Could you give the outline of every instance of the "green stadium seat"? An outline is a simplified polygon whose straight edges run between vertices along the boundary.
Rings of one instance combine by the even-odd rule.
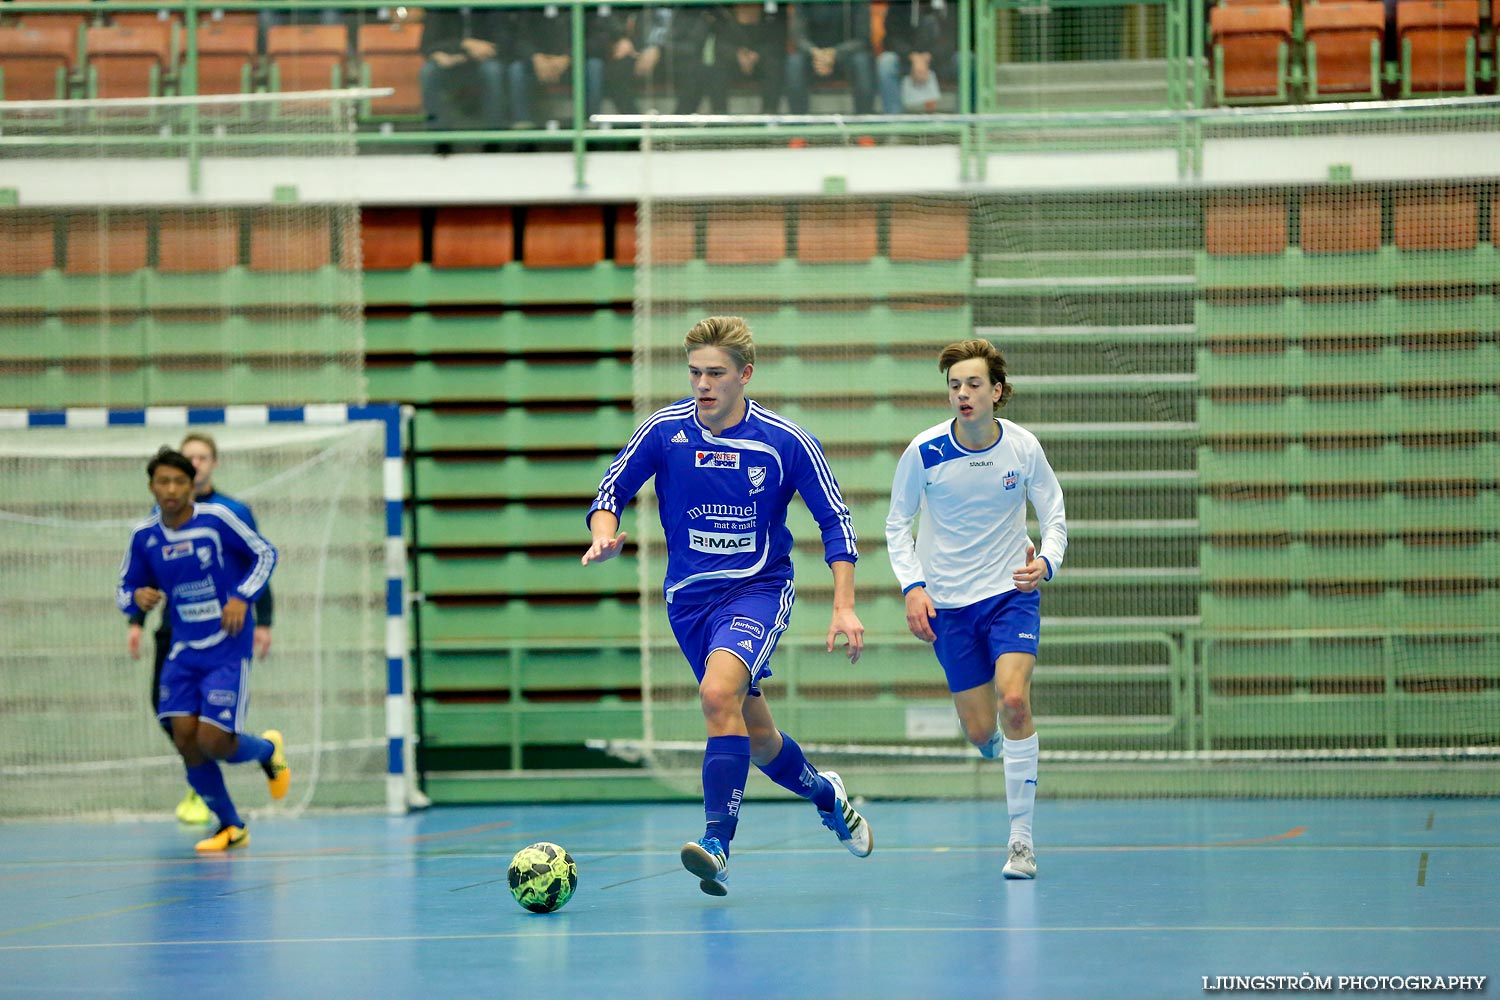
[[[371,397],[417,403],[518,403],[546,401],[576,403],[589,399],[601,402],[626,402],[632,399],[632,371],[630,361],[603,357],[589,362],[557,362],[514,360],[484,364],[444,363],[420,359],[405,365],[367,366]]]

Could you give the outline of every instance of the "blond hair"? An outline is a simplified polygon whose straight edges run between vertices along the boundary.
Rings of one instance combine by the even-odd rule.
[[[948,345],[941,353],[937,367],[946,376],[953,366],[964,361],[978,358],[986,361],[990,383],[1002,386],[1001,394],[992,407],[996,413],[1008,402],[1014,393],[1013,387],[1006,379],[1006,362],[1000,351],[986,339],[972,339]]]
[[[184,447],[191,442],[198,442],[207,446],[210,451],[212,459],[217,461],[218,457],[218,451],[216,442],[214,438],[206,433],[198,432],[191,432],[184,436],[179,445],[178,450]]]
[[[738,370],[755,362],[755,347],[751,331],[747,323],[741,316],[711,316],[701,320],[690,329],[684,339],[685,352],[690,353],[697,348],[708,347],[719,348],[729,355]]]

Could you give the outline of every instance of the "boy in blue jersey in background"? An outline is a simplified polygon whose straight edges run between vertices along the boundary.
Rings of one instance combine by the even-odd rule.
[[[904,594],[909,631],[933,647],[944,670],[965,735],[989,759],[1003,757],[1010,828],[1005,878],[1030,880],[1037,873],[1031,826],[1037,782],[1038,743],[1031,710],[1031,682],[1040,633],[1040,584],[1059,569],[1068,541],[1063,493],[1036,437],[1015,423],[995,417],[1013,393],[1002,354],[987,340],[969,340],[945,347],[937,365],[947,379],[951,418],[916,435],[897,463],[886,529],[889,558]],[[1041,529],[1040,553],[1027,536],[1026,502],[1033,506]],[[920,511],[921,527],[914,541],[911,528]]]
[[[194,468],[194,499],[201,503],[217,503],[228,507],[253,530],[259,531],[255,517],[247,504],[217,491],[212,479],[218,464],[217,444],[212,436],[200,432],[190,432],[182,440],[177,450],[190,460]],[[158,627],[154,635],[153,670],[149,697],[153,712],[157,709],[162,669],[172,644],[171,615],[164,606]],[[253,655],[257,660],[269,655],[274,605],[272,590],[268,584],[255,603],[255,624],[253,632]],[[195,825],[209,822],[213,815],[196,792],[190,788],[174,810],[179,821]],[[134,660],[140,657],[145,612],[130,615],[127,633],[127,651]],[[170,740],[172,735],[170,723],[163,721],[161,726]]]
[[[147,465],[149,487],[158,507],[152,516],[135,528],[122,567],[116,605],[128,616],[149,610],[168,600],[174,641],[163,667],[157,705],[159,719],[170,722],[173,741],[184,761],[188,782],[219,819],[218,832],[195,845],[200,853],[247,847],[250,837],[226,789],[218,761],[259,763],[265,768],[273,799],[284,798],[290,781],[279,733],[271,729],[260,737],[241,732],[248,704],[248,679],[255,619],[249,608],[265,588],[276,561],[276,550],[226,505],[194,502],[194,464],[179,452],[163,447]]]
[[[819,525],[835,588],[826,648],[832,653],[837,635],[845,636],[850,664],[860,659],[864,629],[855,612],[854,572],[857,550],[851,516],[817,440],[805,430],[744,396],[754,368],[754,342],[748,325],[739,317],[709,317],[696,324],[684,338],[692,396],[658,410],[636,430],[606,473],[587,516],[593,543],[581,559],[584,565],[616,557],[627,534],[618,531],[620,512],[654,474],[668,556],[664,593],[672,630],[698,681],[708,737],[702,770],[706,821],[705,835],[681,848],[681,860],[709,895],[727,895],[727,862],[751,762],[777,784],[815,803],[823,822],[855,857],[868,857],[874,845],[869,825],[851,805],[840,775],[811,766],[795,740],[777,729],[760,688],[778,640],[787,628],[795,596],[786,513],[793,494],[799,492]]]

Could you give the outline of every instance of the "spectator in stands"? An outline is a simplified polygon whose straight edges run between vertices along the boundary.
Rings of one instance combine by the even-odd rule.
[[[609,98],[618,114],[638,114],[638,99],[644,85],[653,78],[669,39],[674,11],[669,7],[648,6],[621,8],[598,7],[591,19],[589,34],[591,41],[586,75],[587,112],[590,116],[600,112],[603,98]]]
[[[763,3],[735,3],[718,7],[684,8],[676,13],[673,28],[673,47],[677,72],[677,113],[696,114],[706,97],[712,114],[727,114],[729,88],[736,79],[757,82],[762,114],[776,114],[785,88],[788,32],[787,8],[777,5],[769,9]]]
[[[868,0],[844,0],[838,3],[805,3],[796,5],[792,18],[792,52],[788,59],[786,88],[789,111],[793,114],[806,114],[810,107],[810,86],[813,79],[843,78],[849,82],[853,91],[853,110],[855,114],[871,114],[875,109],[875,72],[870,38],[871,10]]]
[[[1068,544],[1063,490],[1034,433],[997,415],[1013,393],[1003,355],[988,340],[972,339],[951,344],[941,352],[937,366],[946,380],[950,416],[914,437],[897,463],[886,527],[887,553],[905,598],[906,621],[911,634],[931,645],[945,674],[964,733],[985,759],[1001,760],[1010,823],[1008,859],[1001,872],[1006,879],[1033,879],[1037,871],[1032,829],[1038,770],[1038,741],[1030,698],[1041,626],[1039,589],[1059,570]],[[1026,508],[1029,501],[1041,530],[1037,542],[1028,535]]]
[[[423,23],[422,50],[427,59],[419,73],[424,108],[430,125],[435,128],[452,129],[459,126],[461,98],[466,90],[477,91],[480,117],[483,128],[505,129],[505,67],[512,57],[512,14],[502,9],[460,8],[429,10]]]
[[[894,0],[887,7],[884,22],[883,52],[875,59],[882,112],[888,114],[932,112],[937,109],[941,82],[956,83],[958,78],[957,27],[944,0]]]

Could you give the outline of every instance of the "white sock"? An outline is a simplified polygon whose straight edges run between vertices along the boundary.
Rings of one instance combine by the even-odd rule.
[[[1038,769],[1038,736],[1034,733],[1029,737],[1019,740],[1004,739],[1003,748],[1007,806],[1010,819],[1010,842],[1020,841],[1029,846],[1033,845],[1032,826]]]

